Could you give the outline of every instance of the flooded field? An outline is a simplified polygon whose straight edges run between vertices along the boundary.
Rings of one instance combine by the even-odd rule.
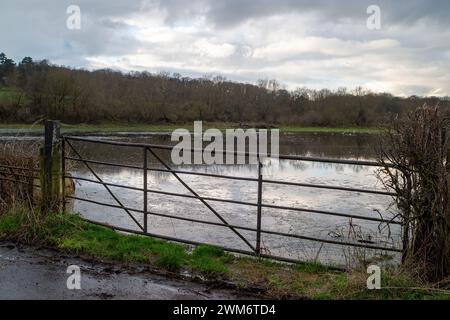
[[[379,223],[320,214],[267,208],[262,209],[262,229],[330,240],[373,243],[383,246],[400,246],[399,227],[395,225],[388,227]],[[391,218],[395,212],[390,206],[392,198],[388,196],[293,186],[263,184],[263,204],[305,208],[337,212],[362,216]],[[376,190],[383,190],[376,176],[376,168],[350,165],[298,161],[270,160],[264,161],[263,174],[265,179]],[[373,160],[376,154],[374,149],[378,139],[376,135],[310,134],[281,134],[280,139],[280,154],[348,159]],[[264,253],[307,261],[316,260],[329,264],[348,265],[375,255],[387,254],[395,261],[399,256],[392,253],[263,234],[262,245]],[[149,216],[148,229],[150,233],[247,250],[246,244],[234,233],[226,227],[207,225],[155,216]],[[181,175],[182,179],[201,196],[257,203],[257,183],[200,176]],[[148,211],[213,222],[221,221],[199,200],[148,193]],[[74,142],[76,149],[87,159],[131,165],[142,166],[142,149]],[[137,226],[123,209],[109,208],[75,200],[73,210],[92,220],[138,230]],[[229,224],[252,228],[256,228],[257,207],[215,202],[208,202]],[[143,170],[108,167],[101,165],[91,165],[105,182],[143,188]],[[257,178],[257,167],[250,165],[170,166],[175,169],[242,177]],[[171,173],[149,171],[148,176],[148,189],[176,193],[191,194]],[[77,180],[75,196],[112,204],[117,204],[102,185]],[[119,141],[160,144],[171,144],[169,134],[150,134],[128,135],[124,133],[113,136],[96,138]],[[143,194],[139,191],[111,187],[115,194],[126,207],[143,210]],[[81,163],[72,162],[70,171],[74,176],[96,180],[95,176]],[[255,243],[256,233],[249,231],[240,231],[250,243]],[[150,168],[163,168],[153,157],[149,156]],[[166,162],[170,163],[169,151],[157,151]],[[34,139],[30,137],[16,138],[3,136],[3,140]],[[142,214],[134,213],[135,218],[142,223]]]

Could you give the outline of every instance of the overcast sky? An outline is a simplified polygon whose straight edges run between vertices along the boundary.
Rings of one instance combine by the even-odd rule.
[[[350,88],[362,86],[377,92],[385,91],[400,95],[450,95],[450,0],[427,0],[361,0],[347,1],[309,0],[59,0],[2,0],[0,11],[0,50],[17,61],[28,55],[36,59],[48,58],[53,63],[90,69],[103,68],[157,72],[162,71],[177,72],[185,76],[198,77],[207,74],[221,75],[233,80],[254,83],[259,79],[275,78],[289,89],[301,87],[337,89],[344,86]],[[81,30],[70,30],[65,25],[69,16],[66,12],[68,5],[78,5],[81,10]],[[381,30],[367,29],[368,5],[378,5],[381,10]]]

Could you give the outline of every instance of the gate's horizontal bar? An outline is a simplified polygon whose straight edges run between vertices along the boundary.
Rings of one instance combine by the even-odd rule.
[[[228,179],[233,180],[251,181],[258,182],[258,179],[254,178],[247,177],[231,176],[222,175],[199,172],[180,170],[171,170],[156,168],[148,168],[148,171],[162,172],[171,173],[183,174],[190,175],[194,175],[211,177]]]
[[[316,238],[299,235],[280,232],[267,230],[261,230],[261,233],[265,234],[269,234],[292,238],[310,241],[327,243],[331,244],[364,248],[397,252],[401,252],[402,250],[395,248],[391,247],[387,247],[372,245],[350,242],[346,242]],[[148,212],[146,213],[142,210],[130,208],[126,208],[130,211],[145,214],[164,217],[178,220],[198,223],[217,226],[226,227],[232,227],[236,229],[244,230],[246,231],[257,232],[257,230],[253,228],[246,227],[233,225],[227,225],[220,223],[210,221],[200,220],[164,214],[152,212]],[[83,201],[103,206],[111,207],[115,208],[122,209],[122,207],[115,205],[108,204],[88,199],[79,198],[77,197],[69,196],[67,197],[76,200]]]
[[[316,162],[329,163],[340,164],[353,165],[364,166],[383,167],[378,162],[374,161],[353,160],[335,159],[330,158],[310,157],[303,156],[289,155],[279,155],[278,159],[285,160],[303,161],[308,162]]]
[[[383,167],[378,162],[374,161],[348,160],[325,158],[309,157],[290,155],[279,155],[278,158],[282,160],[288,160],[303,161],[316,162],[333,163],[340,164],[357,165],[366,166]],[[148,148],[166,150],[171,150],[175,147],[171,146],[139,143],[132,143],[112,141],[78,137],[64,136],[65,140],[81,141],[93,143],[129,147]],[[256,153],[246,152],[242,152],[223,150],[216,150],[217,153],[238,155],[245,156],[253,156],[257,157],[259,155]],[[203,152],[203,149],[187,148],[186,150],[193,152]],[[388,166],[393,167],[391,164],[387,164]]]
[[[138,213],[158,216],[193,222],[199,223],[219,226],[226,227],[231,227],[244,230],[256,232],[256,229],[251,228],[247,227],[233,225],[220,223],[216,222],[181,217],[171,215],[152,212],[148,211],[149,212],[144,212],[144,210],[137,209],[125,207],[127,210]],[[98,205],[103,206],[119,209],[124,209],[120,206],[106,203],[84,198],[80,198],[75,196],[67,196],[67,198],[75,200],[82,201]]]
[[[309,184],[292,182],[275,180],[264,180],[263,178],[262,182],[265,183],[296,186],[311,188],[317,188],[343,191],[364,193],[373,194],[386,195],[390,196],[394,196],[397,194],[389,192],[378,190],[374,190],[355,188],[342,187],[338,186]],[[189,171],[177,170],[172,171],[179,174],[194,175],[212,177],[228,179],[248,181],[258,182],[258,178],[253,178],[230,176],[222,175],[205,173]],[[170,170],[155,168],[148,168],[149,171],[164,172],[170,173]]]
[[[275,209],[295,211],[313,213],[336,216],[355,219],[373,221],[382,223],[397,224],[402,224],[397,221],[393,221],[380,218],[368,217],[329,211],[316,210],[312,209],[292,207],[272,205],[266,204],[262,204],[262,207]],[[228,203],[257,207],[258,205],[255,203],[239,201],[223,199],[206,197],[199,197],[204,200],[209,201]],[[198,198],[192,195],[175,193],[150,189],[146,191],[150,193],[161,194],[171,196],[198,199]],[[109,183],[104,183],[105,185],[119,188],[123,188],[138,191],[144,191],[144,188],[139,188]],[[66,178],[71,178],[77,180],[81,180],[98,184],[102,184],[97,181],[86,178],[74,177],[66,176]]]
[[[372,249],[377,250],[381,250],[397,252],[402,252],[402,250],[394,247],[388,247],[366,244],[350,242],[346,242],[331,240],[315,238],[311,237],[285,233],[273,231],[266,230],[262,229],[261,232],[265,234],[269,234],[287,237],[318,242],[333,244],[347,246],[358,247]]]
[[[154,216],[158,216],[173,219],[190,222],[193,222],[203,224],[225,227],[229,228],[230,227],[234,227],[232,228],[248,231],[257,232],[257,230],[252,228],[247,227],[228,224],[228,225],[222,223],[210,221],[201,220],[189,218],[181,217],[166,214],[151,212],[149,210],[146,214]]]
[[[337,190],[351,192],[358,192],[363,193],[384,195],[393,196],[397,195],[394,193],[384,191],[363,189],[355,188],[351,188],[336,186],[320,185],[300,183],[283,181],[273,180],[263,180],[263,183],[277,184],[284,185],[288,185],[311,188],[317,188],[324,189]],[[254,178],[231,176],[222,175],[198,172],[187,171],[183,170],[175,170],[171,171],[166,169],[154,168],[147,168],[148,171],[171,173],[173,172],[179,174],[202,176],[235,180],[258,182],[258,179]],[[65,159],[73,161],[82,162],[86,162],[94,164],[127,168],[139,170],[143,170],[143,167],[129,165],[125,165],[107,162],[91,160],[83,160],[71,157],[65,157]]]
[[[400,222],[383,219],[381,218],[367,217],[349,214],[318,210],[303,208],[292,207],[272,205],[266,204],[262,204],[262,207],[275,209],[296,211],[314,213],[326,215],[330,215],[342,217],[349,218],[379,222],[383,223],[396,224],[400,224]],[[228,203],[240,205],[251,206],[255,207],[259,206],[255,203],[232,200],[215,198],[207,197],[199,197],[206,201],[210,201]],[[185,198],[198,199],[198,198],[192,195],[175,193],[157,190],[152,190],[150,189],[146,192],[152,193]],[[144,191],[144,188],[139,188],[109,183],[103,183],[109,186],[133,190],[138,191]],[[71,178],[77,180],[81,180],[89,182],[99,184],[103,184],[99,182],[88,178],[72,177],[66,176],[66,178]]]
[[[262,207],[277,209],[284,210],[289,210],[302,212],[315,213],[319,214],[336,216],[362,220],[366,220],[371,221],[392,224],[401,224],[401,222],[388,220],[380,218],[367,217],[349,214],[340,213],[329,211],[319,210],[304,208],[298,208],[283,206],[264,204],[263,203]]]
[[[388,192],[386,191],[372,190],[356,188],[341,187],[339,186],[323,185],[309,184],[292,182],[275,180],[263,180],[264,183],[284,185],[297,186],[302,187],[313,188],[326,189],[343,191],[354,192],[373,194],[392,196],[393,196],[397,195],[394,193]]]
[[[108,186],[120,188],[128,189],[136,191],[144,192],[143,188],[121,185],[110,183],[102,183],[98,181],[92,179],[79,177],[75,176],[64,176],[67,178],[71,178],[71,179],[84,181],[97,184],[104,184]],[[200,197],[201,199],[211,201],[222,202],[242,205],[253,206],[257,206],[256,203],[245,202],[233,200],[205,197]],[[200,199],[195,196],[187,194],[182,194],[163,191],[157,190],[147,189],[147,192],[150,193],[166,195],[171,196],[188,198],[195,199]]]
[[[207,201],[211,201],[228,203],[242,205],[251,206],[255,206],[256,208],[257,204],[255,203],[247,202],[232,200],[216,198],[208,197],[201,197],[197,198],[196,196],[185,194],[181,194],[156,190],[149,189],[146,191],[150,193],[161,194],[171,196],[181,197],[195,199],[202,199]]]
[[[354,188],[342,187],[338,186],[318,185],[301,183],[281,181],[275,180],[263,180],[263,183],[286,185],[299,186],[301,187],[316,188],[345,191],[352,192],[356,192],[372,194],[386,195],[391,196],[397,195],[394,193],[383,191]],[[179,170],[174,170],[172,171],[164,169],[152,168],[148,168],[147,171],[164,172],[170,173],[173,172],[179,174],[194,175],[228,179],[233,180],[251,181],[256,182],[259,180],[255,178],[240,177],[213,174],[196,172]],[[124,165],[106,162],[97,161],[91,160],[82,160],[75,158],[70,157],[66,157],[65,159],[75,161],[103,165],[121,167],[135,169],[140,170],[144,169],[141,167],[128,165]]]
[[[399,222],[378,218],[367,217],[355,215],[334,212],[326,211],[322,211],[304,208],[288,207],[271,205],[265,204],[260,205],[266,208],[273,208],[277,209],[298,211],[305,212],[316,213],[326,215],[333,215],[342,217],[373,221],[385,223],[399,224]],[[256,207],[259,205],[256,203],[222,199],[206,197],[201,197],[203,200],[229,203]],[[189,198],[198,199],[194,196],[188,195],[162,191],[156,190],[147,190],[147,192],[166,195],[173,196]]]
[[[129,165],[119,164],[108,162],[99,161],[93,160],[88,160],[70,157],[66,157],[63,159],[67,160],[79,162],[89,163],[93,164],[111,166],[125,168],[132,169],[141,170],[145,169],[142,167]]]
[[[154,168],[148,168],[147,171],[162,172],[173,173],[191,175],[206,176],[211,177],[228,179],[233,180],[254,181],[258,182],[258,179],[252,178],[242,177],[230,176],[214,174],[205,173],[180,170],[173,170],[171,171],[166,169]],[[72,161],[82,162],[86,162],[99,165],[103,165],[116,167],[120,167],[139,170],[144,170],[144,168],[139,166],[127,165],[101,161],[92,160],[88,160],[70,157],[65,157],[64,159]]]
[[[142,188],[129,186],[116,184],[104,182],[104,183],[92,179],[75,176],[66,176],[64,177],[68,179],[79,180],[84,181],[96,184],[105,185],[113,187],[121,188],[126,189],[143,192],[145,190]]]

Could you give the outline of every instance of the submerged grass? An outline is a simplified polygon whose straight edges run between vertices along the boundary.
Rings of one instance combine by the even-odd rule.
[[[48,246],[67,252],[98,259],[130,263],[141,263],[171,271],[186,270],[202,274],[211,280],[227,279],[246,289],[258,289],[265,295],[274,298],[339,299],[450,299],[450,292],[426,287],[422,288],[405,273],[397,270],[385,270],[382,275],[382,285],[385,289],[372,291],[366,288],[367,274],[363,271],[340,272],[317,263],[305,263],[293,265],[276,262],[270,260],[234,256],[216,247],[205,245],[198,246],[192,251],[186,246],[149,237],[122,234],[107,228],[86,222],[75,214],[64,214],[44,215],[22,207],[18,207],[0,214],[0,240],[8,240],[26,244]]]

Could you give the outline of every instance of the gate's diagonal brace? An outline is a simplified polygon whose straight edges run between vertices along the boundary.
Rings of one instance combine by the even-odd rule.
[[[256,250],[248,240],[239,232],[233,227],[229,225],[227,221],[213,208],[197,193],[182,180],[178,175],[178,174],[173,171],[172,168],[165,163],[149,146],[148,149],[151,153],[166,169],[170,171],[175,178],[189,191],[209,209],[218,218],[231,230],[240,238],[255,252],[256,252]]]
[[[136,219],[131,213],[114,194],[111,190],[91,167],[82,157],[78,151],[72,145],[69,140],[66,140],[67,143],[75,153],[81,162],[83,162],[90,171],[96,178],[105,188],[113,198],[125,212],[129,215],[142,231],[144,231],[143,227]]]

